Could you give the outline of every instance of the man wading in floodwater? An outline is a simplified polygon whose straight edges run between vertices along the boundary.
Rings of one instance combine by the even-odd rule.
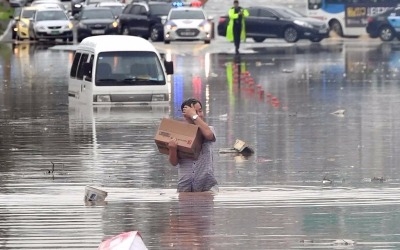
[[[182,159],[178,157],[177,148],[177,138],[172,138],[168,145],[169,151],[169,162],[174,166],[178,166],[178,170],[179,178],[177,192],[189,192],[218,191],[217,181],[214,176],[212,144],[216,141],[215,133],[213,127],[208,125],[205,121],[201,102],[193,97],[184,101],[181,106],[181,109],[186,122],[193,124],[198,125],[202,134],[204,139],[200,153],[197,160],[186,158]]]

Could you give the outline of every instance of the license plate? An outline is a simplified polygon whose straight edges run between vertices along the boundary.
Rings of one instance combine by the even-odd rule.
[[[51,31],[51,34],[59,34],[59,31]]]
[[[103,34],[106,32],[103,30],[92,30],[92,34]]]
[[[321,29],[323,30],[318,30],[320,31],[318,32],[322,34],[327,32],[327,30],[325,29]]]
[[[196,34],[193,32],[181,32],[181,35],[184,36],[193,36]]]

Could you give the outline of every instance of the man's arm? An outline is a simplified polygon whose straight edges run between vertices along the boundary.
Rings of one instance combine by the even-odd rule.
[[[169,162],[172,164],[170,165],[176,166],[178,163],[177,146],[177,140],[176,138],[172,138],[168,144],[169,154]]]
[[[243,9],[243,17],[248,17],[249,15],[249,13],[247,9]]]
[[[213,132],[210,128],[208,124],[199,117],[195,120],[194,119],[194,124],[199,126],[200,129],[202,133],[204,138],[209,141],[215,141],[215,136]]]
[[[239,18],[239,13],[235,13],[235,12],[234,8],[231,8],[228,13],[229,19],[235,19]]]

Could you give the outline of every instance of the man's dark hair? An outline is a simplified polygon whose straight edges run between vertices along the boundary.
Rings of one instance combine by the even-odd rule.
[[[194,98],[188,98],[190,99],[186,99],[181,105],[181,109],[183,112],[183,108],[186,106],[192,107],[191,106],[196,104],[199,103],[202,108],[202,103],[198,100]]]
[[[238,0],[233,0],[235,1],[232,3],[237,4],[240,2]]]

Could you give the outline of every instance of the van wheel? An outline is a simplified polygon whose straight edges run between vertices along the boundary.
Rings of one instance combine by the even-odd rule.
[[[204,43],[206,44],[210,44],[211,42],[211,40],[205,40]]]
[[[386,26],[381,27],[379,31],[379,36],[382,41],[392,41],[394,38],[395,37],[393,29],[389,26],[385,25]]]
[[[287,27],[284,31],[284,39],[289,43],[294,43],[298,41],[299,39],[299,35],[297,30],[293,27]]]
[[[150,33],[150,37],[151,41],[156,42],[156,41],[160,41],[161,40],[160,37],[160,32],[158,28],[157,30],[157,28],[153,26],[152,28],[151,26]]]
[[[170,44],[170,41],[168,40],[164,40],[164,44]]]

